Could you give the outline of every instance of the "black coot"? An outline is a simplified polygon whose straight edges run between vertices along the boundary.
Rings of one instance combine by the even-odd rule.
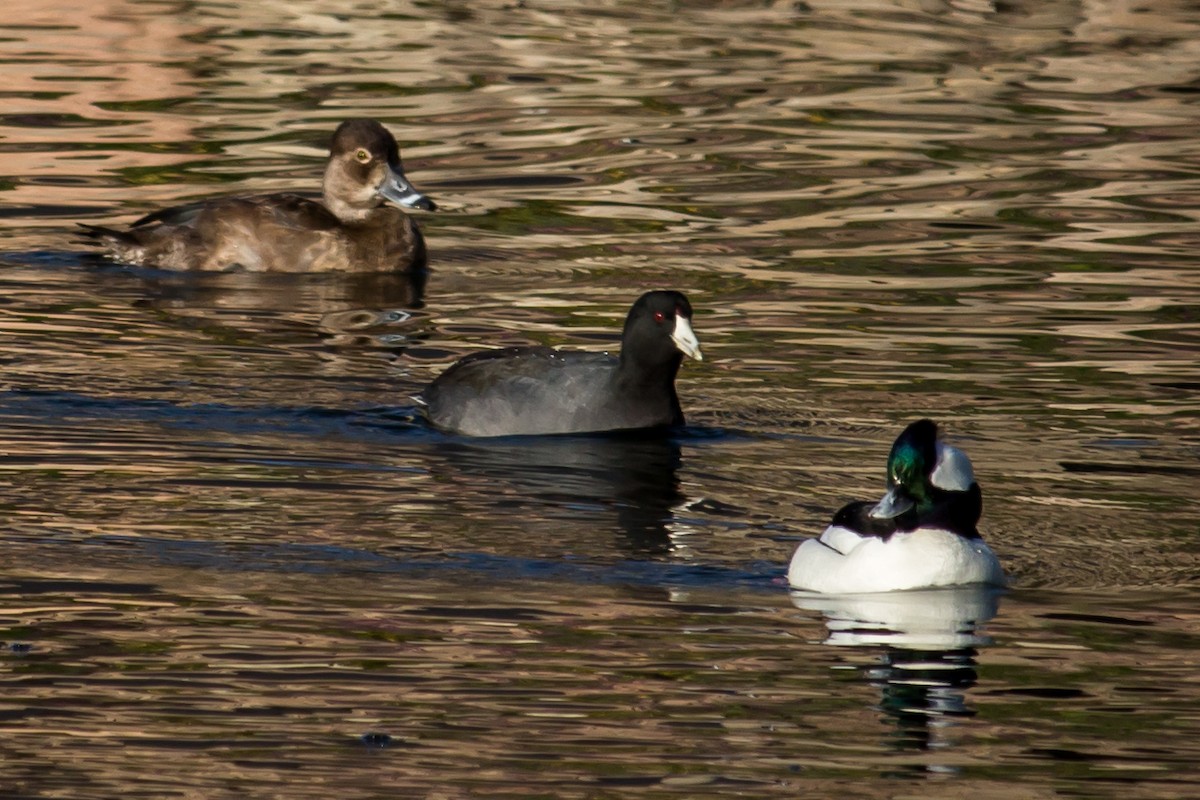
[[[470,436],[498,436],[605,432],[682,425],[684,420],[673,382],[684,355],[701,360],[700,346],[691,327],[692,309],[685,295],[675,291],[651,291],[636,300],[625,321],[619,358],[605,353],[559,350],[546,347],[523,347],[478,352],[463,358],[436,379],[417,397],[432,424],[442,430]]]

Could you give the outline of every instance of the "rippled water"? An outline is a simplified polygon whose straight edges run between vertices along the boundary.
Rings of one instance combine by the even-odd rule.
[[[14,1],[0,43],[0,411],[1,779],[6,797],[796,797],[1190,797],[1199,793],[1199,416],[1200,12],[1187,3],[1020,2],[383,3]],[[328,133],[343,117],[379,117],[401,138],[409,177],[443,209],[419,216],[432,252],[428,282],[388,276],[176,275],[103,263],[75,239],[75,222],[119,223],[164,204],[222,193],[317,187]],[[484,347],[535,342],[595,348],[612,346],[628,304],[647,287],[675,287],[690,294],[706,361],[686,364],[678,384],[690,427],[671,441],[470,442],[438,436],[415,419],[411,395],[460,355]],[[984,534],[1015,578],[1011,593],[957,592],[840,602],[789,594],[782,576],[792,549],[847,499],[878,495],[890,440],[914,417],[931,414],[973,459],[985,493]]]

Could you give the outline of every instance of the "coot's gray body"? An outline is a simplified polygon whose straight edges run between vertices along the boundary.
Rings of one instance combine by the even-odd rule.
[[[699,344],[691,327],[692,310],[685,295],[672,291],[657,291],[644,294],[632,307],[625,321],[620,355],[530,347],[478,352],[461,359],[430,384],[418,397],[434,427],[472,437],[584,433],[630,430],[683,425],[684,417],[673,383],[684,355],[701,359]]]

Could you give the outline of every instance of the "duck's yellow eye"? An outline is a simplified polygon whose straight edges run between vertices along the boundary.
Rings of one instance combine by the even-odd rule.
[[[371,155],[367,150],[363,149],[359,149],[355,154],[355,158],[361,163],[366,163],[371,160]]]

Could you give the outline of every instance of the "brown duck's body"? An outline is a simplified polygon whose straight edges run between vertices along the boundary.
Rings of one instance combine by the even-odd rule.
[[[383,206],[374,209],[363,222],[342,224],[322,203],[295,195],[282,194],[225,198],[166,209],[141,218],[124,231],[85,225],[90,234],[103,240],[114,258],[128,264],[179,270],[231,270],[294,272],[321,272],[337,270],[382,271],[420,270],[428,266],[424,240],[414,220],[395,207]]]
[[[367,119],[344,122],[335,134],[323,184],[323,202],[293,194],[279,194],[217,198],[160,210],[135,221],[126,231],[84,224],[85,234],[105,245],[112,257],[128,264],[179,270],[232,270],[292,272],[320,272],[343,270],[369,272],[424,270],[427,264],[425,242],[415,221],[392,203],[433,209],[433,203],[413,189],[404,177],[395,141],[382,125]]]

